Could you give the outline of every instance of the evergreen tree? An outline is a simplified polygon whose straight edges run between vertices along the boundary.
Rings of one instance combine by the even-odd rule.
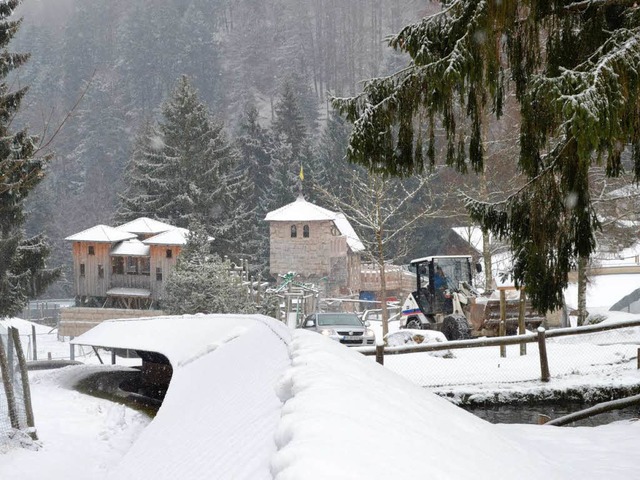
[[[270,146],[272,142],[268,131],[260,125],[258,111],[254,103],[246,103],[240,122],[236,141],[242,165],[246,168],[252,188],[246,195],[247,203],[258,206],[257,214],[261,215],[267,211],[263,201],[267,196],[270,187],[269,180],[271,173],[271,161]]]
[[[126,195],[121,195],[121,204],[117,218],[124,221],[141,216],[148,216],[184,228],[194,221],[205,225],[209,234],[213,236],[220,254],[238,254],[242,252],[243,238],[251,209],[246,206],[242,200],[249,188],[246,176],[239,170],[237,153],[226,136],[222,123],[212,120],[204,104],[199,101],[196,92],[187,78],[183,76],[171,96],[162,107],[163,118],[156,126],[145,126],[143,131],[138,137],[130,163],[126,171]]]
[[[337,111],[332,109],[328,115],[326,124],[318,142],[316,153],[318,169],[317,182],[322,188],[329,191],[338,198],[344,198],[351,193],[350,177],[351,178],[350,170],[361,169],[363,167],[351,165],[346,161],[347,149],[349,141],[350,125]]]
[[[252,102],[245,106],[239,127],[237,141],[241,167],[246,173],[249,186],[244,196],[244,205],[253,207],[253,215],[247,226],[249,232],[247,236],[246,255],[250,264],[250,270],[255,273],[266,274],[269,258],[269,226],[264,220],[266,214],[269,210],[272,170],[271,139],[267,130],[260,126],[258,119],[258,110]]]
[[[275,116],[272,127],[274,135],[291,146],[291,155],[294,160],[302,160],[307,153],[308,137],[308,132],[303,115],[300,109],[299,100],[291,80],[286,80],[282,85],[279,99],[276,104],[274,109]]]
[[[505,201],[495,204],[468,200],[471,217],[499,237],[509,240],[515,255],[514,276],[517,283],[524,284],[534,305],[543,311],[561,306],[570,268],[589,257],[595,247],[594,233],[599,224],[589,193],[589,167],[602,162],[611,177],[621,174],[621,153],[629,144],[633,150],[635,179],[640,179],[640,131],[637,120],[640,61],[640,8],[633,2],[568,2],[564,1],[484,2],[467,0],[445,2],[441,11],[401,30],[389,40],[392,47],[411,56],[410,66],[390,76],[367,81],[362,95],[349,99],[335,99],[334,104],[355,123],[350,142],[349,158],[374,170],[392,174],[411,174],[435,163],[435,127],[439,121],[446,131],[446,161],[464,172],[468,166],[482,172],[484,157],[482,136],[487,108],[500,117],[508,80],[512,82],[521,107],[520,151],[519,166],[530,181]]]
[[[163,301],[163,309],[172,314],[217,313],[255,313],[255,306],[251,303],[248,293],[247,287],[242,285],[239,277],[231,273],[231,263],[227,260],[222,260],[217,254],[212,253],[208,236],[203,226],[191,225],[191,234],[167,281],[165,297]]]
[[[299,172],[294,175],[291,165],[296,163],[293,156],[291,145],[282,137],[276,137],[274,141],[271,152],[272,164],[272,170],[270,180],[270,187],[267,199],[268,210],[273,210],[283,206],[293,201],[300,192],[299,187]]]
[[[9,20],[20,1],[9,0],[0,4],[0,45],[3,67],[0,73],[3,80],[0,84],[0,317],[15,315],[23,308],[29,296],[33,296],[42,292],[47,285],[57,277],[58,271],[45,271],[44,262],[49,252],[48,246],[42,237],[25,238],[23,229],[24,215],[24,202],[29,193],[42,180],[44,167],[48,159],[36,156],[36,139],[23,130],[14,133],[10,129],[11,122],[19,108],[27,89],[23,88],[11,92],[6,82],[7,75],[26,62],[30,55],[11,53],[6,48],[20,26],[20,21]]]

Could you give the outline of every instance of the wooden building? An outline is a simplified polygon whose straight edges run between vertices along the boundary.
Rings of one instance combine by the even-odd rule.
[[[76,306],[86,306],[149,309],[161,307],[165,282],[187,240],[188,230],[144,217],[117,227],[99,225],[70,236],[65,239],[72,242]]]
[[[360,277],[361,263],[360,254],[365,248],[345,216],[306,201],[301,194],[295,201],[267,214],[265,220],[270,224],[270,273],[275,277],[294,271],[301,282],[314,283],[323,296],[357,296],[360,290]]]

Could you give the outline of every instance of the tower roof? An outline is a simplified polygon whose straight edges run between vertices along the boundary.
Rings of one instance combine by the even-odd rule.
[[[359,252],[365,249],[357,234],[343,213],[337,213],[316,205],[307,201],[300,195],[295,201],[268,213],[264,221],[287,222],[332,221],[341,234],[346,237],[347,243],[353,252]]]
[[[265,218],[266,221],[321,221],[334,220],[336,213],[306,201],[301,194],[295,201],[268,213]]]

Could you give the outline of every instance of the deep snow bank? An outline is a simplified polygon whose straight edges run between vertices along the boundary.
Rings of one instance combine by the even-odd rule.
[[[311,332],[296,331],[291,345],[292,367],[279,382],[278,395],[285,402],[275,438],[278,449],[271,462],[275,480],[322,479],[413,479],[516,478],[520,479],[561,478],[541,454],[530,450],[501,433],[499,429],[379,366],[372,360]]]
[[[581,480],[607,478],[636,478],[640,473],[634,454],[640,437],[640,428],[612,428],[601,443],[595,428],[586,445],[582,439],[587,437],[577,429],[560,430],[556,427],[492,425],[430,393],[362,355],[316,333],[301,331],[290,332],[283,324],[265,317],[239,319],[232,316],[197,320],[218,322],[215,327],[208,325],[197,349],[190,339],[188,349],[175,344],[167,352],[174,362],[179,358],[168,393],[159,413],[122,460],[106,478],[131,479],[233,479],[318,480],[355,479],[380,480],[495,478],[540,479],[574,479],[577,470]],[[625,448],[621,450],[611,439],[624,433]],[[608,458],[615,458],[616,465],[601,463]],[[597,469],[589,459],[598,458]],[[586,461],[576,466],[579,457]]]

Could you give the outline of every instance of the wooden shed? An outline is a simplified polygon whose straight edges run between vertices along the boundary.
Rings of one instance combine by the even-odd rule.
[[[99,225],[70,236],[65,239],[72,242],[72,248],[76,302],[76,306],[114,307],[142,309],[159,308],[163,297],[166,278],[175,265],[176,260],[187,240],[188,230],[180,228],[148,218],[142,217],[126,224],[115,227]]]

